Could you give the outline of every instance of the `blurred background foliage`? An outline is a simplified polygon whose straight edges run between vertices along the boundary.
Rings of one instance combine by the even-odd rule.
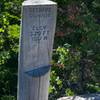
[[[100,0],[55,0],[58,4],[58,8],[57,25],[55,38],[53,55],[51,77],[49,91],[49,99],[51,100],[55,100],[60,97],[63,96],[69,96],[77,94],[83,94],[100,92]],[[19,37],[20,31],[21,8],[22,1],[24,0],[0,0],[0,100],[16,100],[17,90],[17,80],[18,60]]]

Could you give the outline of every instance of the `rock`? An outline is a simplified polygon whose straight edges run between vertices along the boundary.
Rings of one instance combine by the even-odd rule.
[[[75,96],[63,97],[56,100],[100,100],[100,94],[90,94],[86,95]]]

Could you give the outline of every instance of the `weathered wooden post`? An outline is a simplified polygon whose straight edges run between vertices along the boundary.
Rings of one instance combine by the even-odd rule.
[[[21,27],[20,46],[19,60],[18,81],[18,93],[17,100],[48,100],[48,91],[49,81],[50,65],[52,54],[53,43],[55,30],[56,20],[57,4],[54,2],[46,0],[26,0],[28,1],[24,1],[22,7],[22,20]]]

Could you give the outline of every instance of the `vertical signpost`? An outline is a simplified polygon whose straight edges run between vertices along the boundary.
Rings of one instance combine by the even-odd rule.
[[[52,56],[53,43],[54,39],[55,27],[56,23],[57,5],[56,3],[51,1],[45,0],[26,0],[28,1],[24,1],[22,7],[22,21],[21,26],[20,45],[19,61],[18,80],[18,93],[17,100],[48,100],[48,90],[49,82],[50,64]]]

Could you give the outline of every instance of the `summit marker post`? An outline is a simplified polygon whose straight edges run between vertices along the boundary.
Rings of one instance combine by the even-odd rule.
[[[57,4],[54,2],[46,0],[27,0],[23,2],[22,7],[22,14],[21,29],[20,40],[20,44],[19,61],[18,59],[19,64],[18,73],[18,91],[17,100],[48,100],[48,90],[49,84],[50,70],[51,64],[50,64],[52,57],[52,53],[54,37],[56,22],[57,8]]]

